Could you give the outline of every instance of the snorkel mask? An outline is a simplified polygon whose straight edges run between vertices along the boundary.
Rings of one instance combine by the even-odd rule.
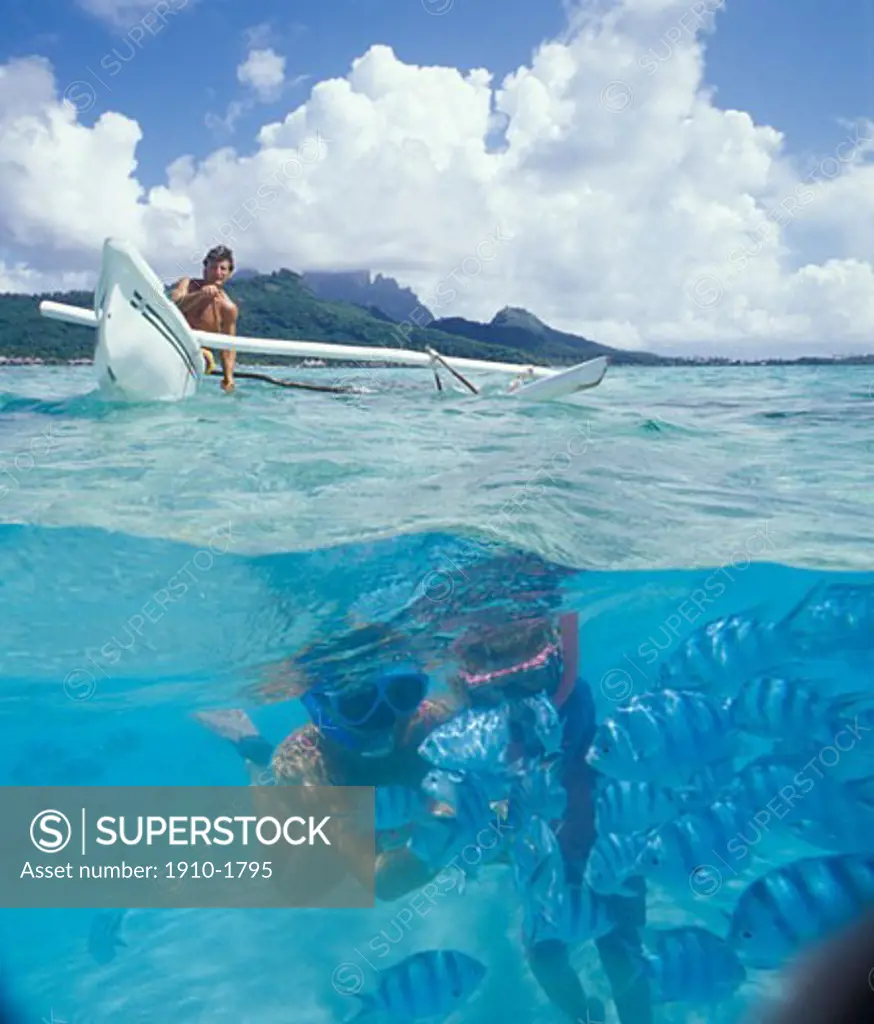
[[[414,665],[394,665],[362,683],[319,687],[309,690],[301,699],[312,720],[328,740],[364,757],[386,757],[395,749],[400,726],[412,717],[427,692],[429,678]]]

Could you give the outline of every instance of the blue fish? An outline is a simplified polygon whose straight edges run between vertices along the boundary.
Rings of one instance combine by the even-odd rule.
[[[604,895],[618,894],[632,896],[637,894],[624,884],[628,879],[640,873],[638,869],[638,861],[646,846],[649,833],[643,832],[636,832],[628,835],[609,834],[599,837],[591,849],[585,866],[584,879],[594,892]]]
[[[659,685],[665,687],[678,687],[697,690],[706,687],[728,695],[733,692],[735,680],[749,677],[792,660],[792,651],[782,630],[774,624],[763,624],[754,614],[735,614],[709,622],[692,633],[669,658],[662,663],[659,672]]]
[[[88,939],[88,950],[93,959],[100,965],[106,965],[114,959],[119,948],[125,948],[127,944],[120,936],[120,929],[127,911],[123,910],[102,911],[94,916],[91,923]]]
[[[516,822],[526,819],[530,815],[537,815],[548,821],[557,821],[563,819],[567,808],[567,792],[561,780],[563,766],[560,759],[531,763],[514,784],[510,797],[511,819]]]
[[[391,786],[376,786],[375,791],[375,826],[377,831],[393,831],[403,829],[418,820],[425,810],[422,792],[407,786],[393,785]]]
[[[362,1004],[360,1010],[349,1022],[358,1022],[380,1014],[399,1021],[408,1021],[448,1015],[458,1010],[479,987],[487,971],[485,965],[477,959],[459,950],[426,950],[413,954],[391,968],[381,971],[379,987],[373,994],[358,994],[353,997]]]
[[[734,727],[754,735],[767,738],[781,738],[785,744],[793,742],[801,746],[810,742],[811,737],[829,738],[829,728],[827,724],[827,705],[812,687],[800,681],[780,677],[760,676],[745,681],[736,696],[730,701],[730,715]]]
[[[789,826],[795,835],[812,845],[832,853],[874,854],[874,808],[869,804],[852,804],[848,795],[844,804],[839,799],[820,801],[816,807],[802,807],[800,820],[790,821]]]
[[[503,704],[496,708],[464,710],[432,731],[419,747],[419,754],[434,767],[451,772],[471,771],[480,773],[501,775],[513,770],[508,761],[508,751],[511,740],[511,718],[509,705]]]
[[[642,951],[635,950],[630,953],[648,980],[651,997],[656,1003],[716,1003],[730,998],[746,980],[746,970],[731,945],[708,930],[698,927],[682,927],[655,931]]]
[[[565,884],[563,857],[556,836],[549,824],[540,816],[532,816],[525,821],[521,829],[513,835],[510,851],[510,856],[517,892],[526,899],[539,905],[548,902],[557,905]]]
[[[564,724],[556,708],[544,692],[537,695],[517,701],[512,708],[512,718],[522,726],[526,753],[530,756],[544,755],[548,757],[558,754],[562,748]]]
[[[649,782],[618,780],[610,779],[600,787],[596,800],[595,811],[597,832],[602,835],[644,831],[660,825],[683,812],[684,804],[680,791]]]
[[[511,848],[511,858],[517,890],[522,898],[524,911],[524,929],[527,940],[532,943],[547,928],[553,931],[561,928],[566,881],[563,857],[554,832],[542,818],[533,817],[523,831],[514,841]]]
[[[476,866],[489,863],[501,855],[505,846],[507,829],[499,827],[500,815],[493,809],[486,790],[480,779],[472,774],[466,774],[455,779],[446,807],[452,813],[427,816],[414,825],[410,845],[411,851],[424,862],[435,867],[443,867],[467,846],[477,848]],[[473,868],[465,867],[465,871],[473,876],[477,873]]]
[[[613,903],[609,898],[593,891],[589,886],[575,884],[566,886],[560,902],[560,911],[554,924],[543,915],[537,919],[532,930],[532,941],[556,940],[570,946],[578,946],[590,940],[596,940],[612,932],[618,923]]]
[[[709,806],[718,800],[736,778],[737,774],[733,758],[706,765],[693,772],[685,781],[680,790],[680,795],[687,812],[697,808]]]
[[[804,950],[830,938],[874,905],[874,856],[835,855],[802,859],[771,871],[751,883],[742,893],[731,916],[729,940],[744,962],[757,969],[780,968]]]
[[[826,583],[814,586],[787,616],[780,625],[784,634],[791,639],[795,647],[806,655],[827,653],[839,647],[843,651],[853,650],[870,651],[874,626],[874,587],[861,584]]]
[[[666,886],[691,886],[693,892],[700,894],[708,887],[709,877],[706,870],[719,858],[738,850],[748,853],[748,847],[740,842],[739,831],[749,820],[748,814],[727,802],[717,802],[708,808],[684,815],[668,823],[648,837],[637,864],[638,872]]]
[[[735,779],[724,789],[723,798],[752,814],[770,806],[776,819],[790,821],[802,814],[817,813],[819,808],[839,800],[842,806],[849,802],[837,781],[824,777],[819,779],[812,772],[806,771],[800,758],[789,760],[779,756],[765,756],[747,763],[736,775]]]
[[[426,774],[421,785],[422,790],[429,798],[437,803],[447,805],[454,809],[454,803],[456,796],[456,786],[463,778],[462,774],[458,773],[445,772],[438,769],[434,769]]]
[[[629,705],[619,709],[599,726],[586,757],[588,763],[603,775],[633,781],[646,781],[659,777],[673,778],[715,761],[721,761],[735,754],[738,739],[732,729],[727,706],[696,692],[667,690],[634,698]]]

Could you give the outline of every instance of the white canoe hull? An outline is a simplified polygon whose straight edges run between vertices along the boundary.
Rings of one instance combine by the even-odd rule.
[[[200,346],[236,352],[359,362],[381,362],[433,369],[436,353],[310,341],[250,338],[192,331],[176,306],[166,297],[163,284],[133,246],[123,241],[109,238],[104,244],[94,311],[45,300],[40,303],[40,312],[48,318],[97,328],[94,364],[100,388],[111,398],[129,401],[177,401],[195,394],[204,371]],[[549,401],[563,398],[597,386],[607,373],[608,360],[601,356],[559,371],[553,368],[452,357],[448,362],[457,370],[491,372],[518,375],[513,396],[522,401]]]
[[[177,401],[196,393],[204,364],[199,345],[181,313],[165,295],[162,283],[133,247],[122,241],[107,238],[103,249],[100,278],[95,293],[95,313],[97,332],[94,366],[99,388],[114,400],[133,401]]]
[[[607,371],[607,358],[602,356],[554,373],[550,376],[523,385],[515,393],[518,399],[524,401],[547,401],[556,400],[596,386],[600,383]]]

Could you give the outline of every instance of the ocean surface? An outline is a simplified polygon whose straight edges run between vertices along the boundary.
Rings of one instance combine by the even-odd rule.
[[[863,368],[611,369],[600,387],[571,402],[526,406],[505,395],[437,394],[430,374],[404,370],[277,371],[293,378],[359,384],[361,397],[297,393],[247,381],[228,397],[211,382],[193,401],[173,406],[112,407],[93,393],[90,368],[0,368],[0,719],[0,779],[6,785],[247,785],[243,763],[229,744],[197,723],[193,711],[242,707],[273,745],[307,719],[298,701],[276,697],[277,666],[314,645],[327,651],[364,626],[382,625],[428,667],[435,695],[448,685],[452,636],[524,611],[579,614],[582,673],[604,718],[625,701],[663,686],[662,666],[673,666],[673,686],[725,698],[759,673],[786,671],[826,704],[870,687],[874,626],[874,372]],[[0,967],[25,1022],[297,1022],[317,1024],[346,1020],[354,1008],[335,972],[353,963],[365,992],[379,985],[379,970],[423,949],[456,948],[481,959],[488,974],[457,1020],[559,1022],[526,967],[520,943],[521,911],[507,868],[495,865],[410,924],[398,916],[410,898],[364,910],[129,909],[119,924],[124,943],[107,958],[94,956],[95,910],[0,910]],[[716,892],[697,896],[687,884],[648,886],[648,927],[702,926],[721,936],[745,886],[774,866],[840,849],[775,826],[769,841],[742,862],[723,861]],[[746,982],[719,1010],[693,1002],[658,1007],[659,1022],[738,1021],[781,983],[781,971],[749,969]],[[861,733],[835,772],[842,780],[874,777],[874,745]],[[593,942],[574,953],[587,989],[607,1002],[608,1022],[616,1020]],[[392,948],[375,970],[360,952],[380,934]],[[777,747],[759,736],[759,749],[739,745],[735,767]],[[723,642],[707,644],[704,626],[734,617]],[[787,621],[799,627],[786,647],[768,645]],[[362,648],[361,672],[379,656]]]

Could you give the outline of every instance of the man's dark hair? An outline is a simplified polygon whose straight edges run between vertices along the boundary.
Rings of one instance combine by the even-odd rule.
[[[204,267],[211,263],[216,263],[226,261],[230,264],[231,271],[234,271],[234,260],[232,250],[224,245],[217,245],[207,252],[202,263]]]

